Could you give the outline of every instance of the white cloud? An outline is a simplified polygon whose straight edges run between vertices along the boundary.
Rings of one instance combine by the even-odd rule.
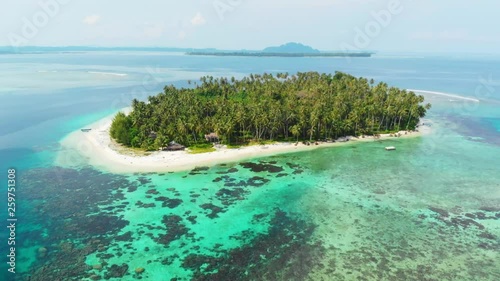
[[[204,18],[200,12],[198,12],[191,20],[191,24],[194,26],[200,26],[205,24],[206,22],[205,18]]]
[[[87,24],[88,25],[93,25],[97,24],[100,20],[101,17],[98,15],[90,15],[88,16],[83,19],[83,23]]]

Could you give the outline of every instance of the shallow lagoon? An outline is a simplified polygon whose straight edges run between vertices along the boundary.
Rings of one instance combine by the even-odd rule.
[[[80,55],[67,57],[64,63],[72,70],[114,72],[126,72],[129,76],[100,79],[95,86],[85,78],[78,89],[57,84],[53,96],[42,97],[35,90],[15,89],[9,96],[22,104],[21,93],[31,97],[41,109],[56,97],[66,102],[53,105],[52,111],[43,111],[40,120],[13,117],[24,110],[27,117],[31,108],[1,108],[13,121],[1,124],[3,134],[0,138],[2,159],[18,168],[20,183],[18,216],[23,218],[18,231],[18,279],[43,280],[91,280],[92,275],[121,280],[272,280],[500,280],[500,179],[499,113],[497,92],[477,106],[444,97],[428,97],[434,106],[426,122],[432,132],[420,138],[394,139],[277,156],[178,173],[114,175],[83,166],[76,170],[53,167],[51,163],[59,148],[57,142],[68,133],[109,113],[111,102],[129,89],[121,86],[136,84],[153,57],[145,54],[133,69],[127,68],[119,54],[105,61],[101,55]],[[302,65],[276,59],[244,64],[231,58],[220,60],[221,68],[214,71],[211,58],[187,58],[189,65],[182,69],[182,55],[164,59],[181,70],[172,73],[169,82],[197,75],[201,72],[240,75],[247,72],[314,70],[323,71],[341,70],[386,81],[402,87],[443,91],[472,96],[479,80],[474,77],[484,74],[486,61],[434,60],[430,70],[426,59],[384,58],[346,62],[340,59],[327,60],[301,59]],[[62,61],[50,55],[34,59],[45,69],[52,63]],[[436,65],[455,74],[439,74],[435,70]],[[386,152],[384,146],[397,146],[396,152]],[[167,63],[161,62],[159,67],[168,74]],[[7,58],[18,64],[23,64],[17,57]],[[135,274],[135,269],[143,267],[145,272]],[[32,117],[38,113],[33,104]],[[485,72],[496,74],[493,68]],[[11,71],[2,65],[2,71]],[[43,136],[39,141],[33,135]]]

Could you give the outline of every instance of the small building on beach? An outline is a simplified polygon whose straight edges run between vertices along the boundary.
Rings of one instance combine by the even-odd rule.
[[[207,134],[206,133],[205,138],[207,142],[216,143],[220,142],[219,141],[219,137],[216,133],[212,132],[213,133]]]
[[[175,142],[176,141],[171,141],[168,146],[163,148],[162,150],[167,151],[181,151],[185,150],[186,147],[180,144]]]

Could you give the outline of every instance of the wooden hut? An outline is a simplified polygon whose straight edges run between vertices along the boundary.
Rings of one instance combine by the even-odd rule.
[[[175,141],[171,141],[168,146],[163,148],[163,150],[170,151],[180,151],[185,150],[185,146],[182,145],[177,143]]]
[[[207,134],[206,133],[205,138],[207,142],[215,143],[219,142],[219,137],[216,133],[212,132],[213,133]]]

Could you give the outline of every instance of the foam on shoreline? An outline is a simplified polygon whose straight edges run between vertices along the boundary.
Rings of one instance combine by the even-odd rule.
[[[429,94],[435,95],[449,97],[464,100],[474,102],[480,102],[480,100],[475,98],[467,97],[454,94],[440,92],[423,90],[407,89],[407,91],[411,91],[416,93]]]

